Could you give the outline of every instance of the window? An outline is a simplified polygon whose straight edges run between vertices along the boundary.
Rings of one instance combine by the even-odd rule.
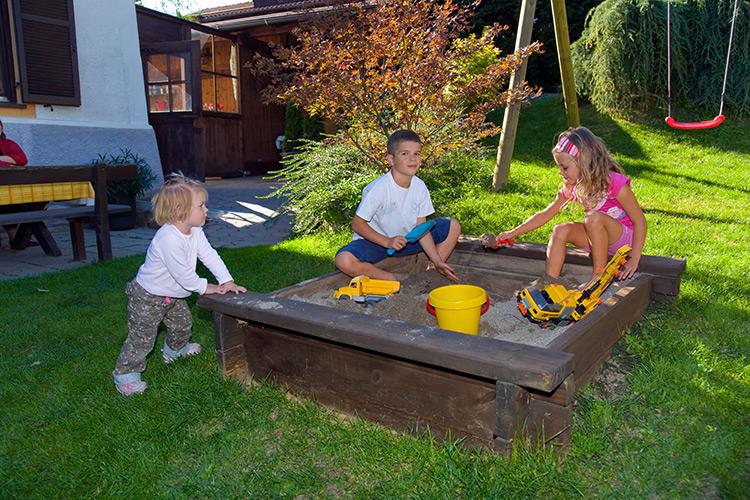
[[[73,5],[73,0],[13,0],[13,15],[16,35],[17,53],[21,86],[21,92],[24,102],[46,104],[55,104],[77,106],[81,105]]]
[[[200,41],[201,84],[202,88],[202,110],[229,113],[239,113],[239,90],[237,46],[229,39],[193,30],[191,39]]]
[[[146,63],[147,73],[148,104],[149,112],[154,113],[179,112],[192,111],[192,97],[189,79],[190,72],[189,67],[190,53],[183,53],[169,54],[165,53],[148,55]]]
[[[0,103],[10,103],[16,101],[15,91],[12,53],[11,50],[10,27],[8,15],[8,6],[6,0],[0,0]]]

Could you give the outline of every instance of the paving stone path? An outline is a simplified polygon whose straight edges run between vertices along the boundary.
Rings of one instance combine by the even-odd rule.
[[[254,177],[208,180],[205,185],[209,193],[208,208],[208,219],[204,229],[209,240],[215,248],[274,244],[285,240],[290,235],[291,219],[288,215],[273,219],[281,202],[278,198],[260,198],[274,190],[278,183]],[[10,250],[6,232],[0,229],[0,281],[79,267],[97,261],[96,239],[94,229],[85,229],[87,260],[79,263],[73,260],[68,225],[64,220],[55,220],[47,224],[63,255],[58,257],[46,256],[40,247],[31,247],[21,251]],[[156,228],[139,227],[131,230],[111,232],[113,258],[145,253]]]

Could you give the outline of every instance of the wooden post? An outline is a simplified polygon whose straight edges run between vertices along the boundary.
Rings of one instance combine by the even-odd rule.
[[[573,70],[571,57],[567,18],[565,4],[565,0],[551,0],[554,27],[564,100],[568,127],[576,127],[580,126],[580,120],[577,103]]]
[[[511,161],[513,153],[517,127],[520,111],[520,103],[506,107],[498,149],[497,157],[492,186],[493,191],[498,191],[507,183]],[[519,17],[519,26],[516,39],[515,49],[517,52],[520,48],[530,45],[533,28],[533,23],[536,5],[536,0],[523,0]],[[517,71],[512,74],[509,85],[510,89],[519,89],[525,80],[527,67],[527,58]]]
[[[96,230],[98,256],[100,261],[110,260],[112,257],[112,251],[109,224],[107,186],[107,165],[102,163],[97,163],[94,168],[95,214],[94,219]]]

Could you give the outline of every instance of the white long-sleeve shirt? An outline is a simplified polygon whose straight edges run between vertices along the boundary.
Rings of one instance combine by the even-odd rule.
[[[207,279],[197,276],[196,267],[198,258],[210,270],[220,284],[233,280],[227,268],[216,251],[210,245],[201,227],[193,227],[189,235],[185,235],[174,225],[166,224],[157,231],[147,250],[145,261],[140,268],[135,279],[146,291],[154,295],[178,298],[188,297],[192,292],[205,293],[208,283]]]

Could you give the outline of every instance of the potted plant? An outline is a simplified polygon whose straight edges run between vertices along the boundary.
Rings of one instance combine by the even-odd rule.
[[[144,196],[149,190],[156,179],[149,165],[144,158],[128,149],[121,149],[118,154],[104,155],[100,154],[93,164],[102,163],[112,165],[135,164],[137,168],[137,179],[126,181],[109,181],[107,185],[107,194],[109,203],[116,204],[128,204],[134,209],[129,212],[118,213],[109,215],[110,230],[123,230],[135,228],[136,221],[134,216],[137,198]]]

